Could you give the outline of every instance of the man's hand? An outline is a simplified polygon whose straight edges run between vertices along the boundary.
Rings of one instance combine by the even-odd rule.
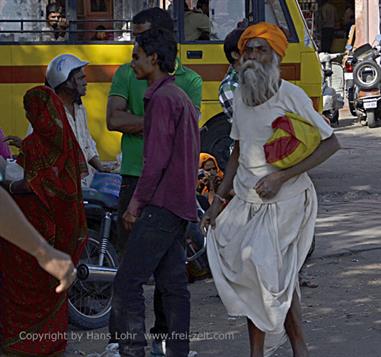
[[[69,23],[67,19],[63,16],[59,18],[58,24],[58,28],[63,31],[67,29],[69,27]]]
[[[3,142],[8,142],[9,145],[14,146],[20,149],[22,144],[22,139],[20,137],[14,136],[6,136],[3,140]]]
[[[71,286],[74,281],[76,277],[76,270],[69,255],[57,250],[50,246],[47,246],[46,248],[39,252],[35,255],[39,264],[45,271],[49,273],[60,281],[60,284],[56,288],[56,293],[60,293],[66,290]]]
[[[108,166],[102,165],[102,168],[98,171],[105,173],[111,173],[113,169],[112,167]]]
[[[261,199],[270,199],[274,197],[279,191],[284,182],[283,177],[281,171],[277,171],[279,172],[275,172],[263,177],[259,180],[254,188]]]
[[[102,168],[101,172],[110,173],[115,172],[113,171],[119,168],[119,164],[116,162],[108,162],[106,163],[102,163]]]
[[[219,199],[215,198],[212,204],[208,210],[207,210],[203,216],[200,224],[202,232],[205,234],[207,233],[209,225],[214,229],[215,229],[217,216],[219,215],[223,208],[223,204]]]
[[[129,232],[131,231],[133,226],[137,219],[137,217],[133,215],[127,210],[123,215],[123,221],[125,229]]]

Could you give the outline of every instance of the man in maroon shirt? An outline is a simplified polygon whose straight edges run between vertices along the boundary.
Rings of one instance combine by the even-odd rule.
[[[149,87],[145,95],[144,138],[144,168],[131,201],[123,217],[126,229],[131,231],[127,244],[126,251],[114,282],[113,308],[119,340],[119,352],[121,356],[138,357],[145,357],[144,347],[147,345],[145,336],[143,284],[154,274],[156,285],[162,295],[163,305],[169,330],[169,334],[161,338],[166,340],[166,357],[187,357],[189,349],[190,296],[187,287],[187,280],[185,266],[185,230],[188,222],[197,220],[195,191],[198,168],[199,152],[199,133],[196,110],[186,94],[177,86],[169,75],[175,68],[177,45],[172,33],[161,29],[153,29],[145,32],[137,37],[131,65],[138,79],[147,79]]]

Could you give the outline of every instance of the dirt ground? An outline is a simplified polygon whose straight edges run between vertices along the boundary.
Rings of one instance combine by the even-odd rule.
[[[303,269],[303,278],[316,285],[316,288],[302,287],[303,322],[311,357],[381,357],[381,182],[379,176],[381,172],[381,128],[369,129],[356,124],[352,119],[342,119],[340,127],[335,131],[344,148],[332,158],[310,173],[317,189],[320,203],[316,232],[316,248],[314,254]],[[200,357],[214,356],[239,357],[249,356],[248,340],[245,319],[228,318],[211,279],[194,283],[189,286],[192,296],[191,349],[198,351]],[[88,355],[92,353],[102,353],[107,342],[107,329],[88,331],[81,331],[71,328],[72,338],[69,347],[68,356]],[[147,304],[147,328],[152,324],[152,286],[146,286]],[[274,356],[283,357],[293,356],[287,343]],[[347,117],[348,113],[344,111],[343,116]]]

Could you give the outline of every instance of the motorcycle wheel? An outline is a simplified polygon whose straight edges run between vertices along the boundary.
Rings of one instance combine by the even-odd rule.
[[[371,128],[375,128],[377,126],[376,119],[376,114],[374,110],[370,111],[367,111],[367,119],[368,127]]]
[[[352,115],[352,116],[356,117],[356,110],[354,105],[353,102],[349,102],[349,108]]]
[[[355,67],[353,73],[353,79],[355,84],[361,89],[365,90],[370,89],[377,88],[381,80],[381,69],[379,65],[375,61],[371,60],[365,60],[358,63]],[[363,71],[370,68],[374,75],[370,75],[363,78]]]
[[[203,252],[198,258],[194,259],[203,249],[204,243],[204,237],[197,223],[189,223],[186,234],[186,244],[187,264],[187,268],[188,282],[192,283],[197,280],[200,280],[211,277],[211,274],[208,262],[206,251]]]
[[[112,289],[112,282],[89,282],[77,280],[70,289],[68,294],[69,316],[69,322],[78,327],[84,329],[95,329],[107,326],[111,309]],[[88,242],[80,259],[80,263],[84,263],[97,265],[99,253],[100,245],[99,235],[97,231],[88,229]],[[119,263],[118,255],[109,241],[104,260],[104,267],[118,267]]]
[[[335,111],[332,116],[331,124],[338,126],[339,126],[339,110],[335,110]]]
[[[348,103],[351,114],[356,117],[357,116],[354,101],[354,88],[352,87],[348,89]]]

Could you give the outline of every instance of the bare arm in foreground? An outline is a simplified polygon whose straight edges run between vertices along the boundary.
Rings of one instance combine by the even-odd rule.
[[[56,292],[60,293],[69,288],[75,279],[75,270],[72,262],[70,256],[51,247],[29,222],[9,194],[0,186],[0,236],[27,252],[36,258],[39,264],[42,268],[60,281],[60,283],[56,288]]]
[[[107,127],[109,131],[117,131],[126,134],[141,134],[143,130],[144,117],[137,116],[132,114],[127,111],[127,100],[121,97],[115,96],[110,96],[108,100],[107,109]]]

